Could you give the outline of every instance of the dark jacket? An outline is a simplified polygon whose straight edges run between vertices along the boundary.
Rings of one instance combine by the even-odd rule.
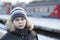
[[[2,37],[1,40],[34,40],[34,39],[38,40],[37,37],[37,35],[34,35],[32,32],[32,31],[27,30],[23,29],[25,30],[21,29],[22,30],[19,29],[11,32],[9,32]]]

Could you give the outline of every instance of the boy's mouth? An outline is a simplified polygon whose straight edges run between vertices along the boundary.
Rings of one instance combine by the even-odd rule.
[[[24,25],[19,25],[19,27],[22,27]]]

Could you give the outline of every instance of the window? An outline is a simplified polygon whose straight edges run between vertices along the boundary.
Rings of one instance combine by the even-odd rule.
[[[40,12],[44,12],[44,13],[48,12],[48,8],[46,7],[40,7]]]

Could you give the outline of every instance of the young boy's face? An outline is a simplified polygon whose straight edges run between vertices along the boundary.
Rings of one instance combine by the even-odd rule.
[[[25,29],[24,28],[26,24],[26,19],[25,19],[22,17],[18,17],[13,20],[13,25],[14,23],[15,28],[21,29]]]

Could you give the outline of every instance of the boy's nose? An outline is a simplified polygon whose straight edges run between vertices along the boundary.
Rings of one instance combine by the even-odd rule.
[[[19,24],[22,24],[22,21],[19,21]]]

